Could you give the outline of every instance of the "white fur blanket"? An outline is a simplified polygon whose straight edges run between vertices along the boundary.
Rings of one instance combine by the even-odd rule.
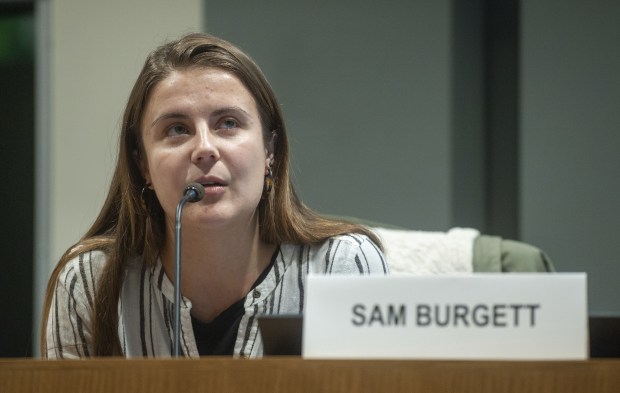
[[[433,274],[462,272],[467,273],[473,271],[473,244],[476,237],[480,234],[477,230],[469,228],[453,228],[446,232],[439,232],[389,229],[383,228],[371,228],[382,239],[385,250],[385,254],[392,274],[406,273],[411,274]]]

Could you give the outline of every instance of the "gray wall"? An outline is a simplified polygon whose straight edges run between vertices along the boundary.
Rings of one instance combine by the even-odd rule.
[[[526,0],[523,7],[521,133],[521,223],[523,239],[541,245],[551,255],[560,271],[588,271],[590,312],[620,312],[620,1],[585,1],[546,0],[542,2]]]
[[[324,213],[356,216],[411,227],[442,230],[450,225],[451,166],[450,147],[450,23],[448,1],[395,2],[387,8],[384,2],[353,1],[293,2],[284,0],[249,2],[213,0],[206,3],[207,30],[230,40],[251,53],[266,73],[280,99],[287,121],[292,146],[293,168],[297,188],[306,203]]]
[[[478,1],[471,1],[471,9],[456,1],[319,1],[307,6],[300,2],[273,0],[251,3],[226,0],[206,0],[206,30],[237,43],[254,56],[271,81],[283,105],[292,145],[293,167],[298,190],[307,204],[324,213],[356,216],[417,229],[444,230],[459,224],[484,229],[483,164],[478,156],[484,148],[480,130],[480,74],[476,70],[480,48],[475,44],[480,18]],[[620,243],[618,236],[620,181],[620,75],[620,2],[580,1],[521,1],[521,56],[519,145],[517,237],[547,250],[560,271],[588,271],[590,313],[619,313]],[[459,18],[472,18],[454,24],[456,10]],[[471,40],[462,37],[461,32],[473,33]]]

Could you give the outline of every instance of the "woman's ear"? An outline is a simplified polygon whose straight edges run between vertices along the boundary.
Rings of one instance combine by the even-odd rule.
[[[138,167],[141,173],[143,178],[145,179],[145,183],[149,184],[151,183],[150,174],[149,176],[148,166],[145,158],[143,158],[138,149],[133,151],[133,156],[135,163]]]
[[[268,160],[268,162],[272,164],[273,163],[275,150],[276,145],[277,135],[276,131],[272,131],[271,134],[270,138],[266,145],[266,153]]]

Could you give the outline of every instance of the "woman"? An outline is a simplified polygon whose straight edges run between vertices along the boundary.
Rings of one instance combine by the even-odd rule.
[[[198,182],[205,186],[205,198],[186,206],[183,216],[181,351],[185,356],[217,355],[260,356],[263,350],[255,316],[260,314],[301,313],[303,308],[305,279],[308,273],[386,274],[388,270],[375,234],[359,225],[322,218],[304,206],[296,196],[289,177],[287,135],[279,105],[272,90],[259,68],[248,56],[226,41],[205,34],[192,34],[162,46],[149,55],[131,93],[124,113],[118,160],[108,195],[98,218],[79,243],[66,252],[51,276],[45,302],[41,351],[47,358],[75,358],[93,356],[171,356],[173,324],[174,232],[175,209],[188,182]]]

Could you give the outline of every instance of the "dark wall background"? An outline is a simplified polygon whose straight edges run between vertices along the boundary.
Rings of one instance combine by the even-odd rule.
[[[33,220],[34,200],[33,196],[34,162],[34,74],[33,11],[31,7],[22,5],[14,6],[0,4],[0,216],[2,220],[0,227],[0,261],[2,265],[0,277],[0,308],[2,312],[0,327],[0,357],[23,357],[32,355],[33,262]]]

